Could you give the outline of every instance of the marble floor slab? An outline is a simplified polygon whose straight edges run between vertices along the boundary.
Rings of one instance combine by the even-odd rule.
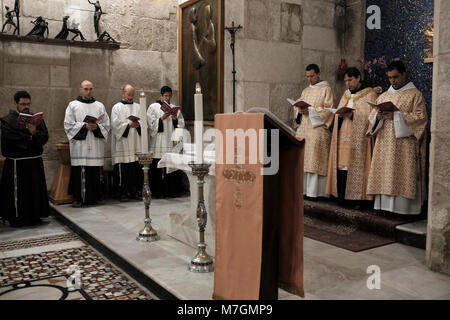
[[[397,243],[356,253],[310,239],[304,238],[304,267],[305,299],[418,299],[442,299],[450,295],[450,276],[436,273],[428,269],[425,264],[425,251]],[[105,246],[109,248],[179,299],[194,300],[208,300],[212,298],[214,274],[197,274],[187,271],[187,264],[196,252],[196,248],[181,242],[167,235],[170,213],[188,211],[190,204],[189,198],[153,200],[150,210],[153,226],[158,232],[162,240],[151,243],[143,243],[136,241],[136,235],[144,225],[144,210],[141,202],[120,203],[112,201],[102,206],[77,209],[67,205],[53,207],[62,215]],[[377,266],[381,270],[381,289],[368,289],[367,280],[372,274],[367,271],[369,266]],[[278,297],[283,300],[302,299],[281,290]]]

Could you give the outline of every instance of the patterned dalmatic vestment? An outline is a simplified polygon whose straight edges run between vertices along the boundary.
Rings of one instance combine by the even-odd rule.
[[[394,120],[386,119],[380,121],[375,129],[373,127],[376,121],[377,110],[373,110],[370,116],[371,128],[376,137],[368,182],[367,195],[386,195],[406,198],[411,200],[416,199],[418,192],[418,181],[421,181],[421,202],[426,199],[425,183],[426,137],[427,115],[425,101],[421,93],[413,84],[409,83],[399,90],[391,88],[377,99],[377,103],[390,101],[401,110],[394,113]],[[410,135],[400,138],[395,137],[397,129],[402,123],[410,131]]]
[[[330,149],[327,180],[326,193],[338,197],[337,184],[337,178],[338,162],[339,156],[343,155],[342,149],[348,149],[346,156],[347,179],[345,191],[345,199],[350,200],[371,200],[371,197],[366,195],[367,182],[371,161],[373,143],[373,139],[366,135],[369,128],[369,118],[372,108],[367,102],[375,102],[378,96],[372,88],[365,88],[352,95],[349,90],[345,91],[337,108],[348,107],[355,109],[352,120],[344,118],[340,132],[338,129],[338,116],[336,115],[334,125]],[[350,129],[344,131],[344,128]]]
[[[304,172],[317,174],[321,176],[327,176],[329,149],[331,138],[330,126],[332,125],[334,118],[334,114],[325,108],[334,108],[336,99],[332,88],[325,80],[315,85],[304,88],[300,98],[296,101],[303,101],[311,105],[325,125],[319,126],[314,128],[310,120],[311,110],[309,115],[302,115],[301,122],[296,132],[296,137],[305,139]],[[295,107],[294,115],[297,119],[297,111]]]

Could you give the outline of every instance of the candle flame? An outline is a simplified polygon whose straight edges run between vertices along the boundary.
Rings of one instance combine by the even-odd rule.
[[[144,91],[143,92],[143,88],[140,93],[140,97],[145,97],[146,95]]]
[[[195,88],[195,92],[196,94],[200,94],[201,92],[201,88],[200,83],[197,82]]]

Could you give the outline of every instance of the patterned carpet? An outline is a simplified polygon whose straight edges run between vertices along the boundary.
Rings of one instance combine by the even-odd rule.
[[[22,240],[0,242],[0,253],[12,252],[18,249],[40,247],[41,252],[18,256],[12,256],[0,259],[0,299],[59,299],[126,300],[152,300],[151,296],[144,291],[135,283],[86,244],[73,248],[47,252],[41,246],[57,244],[64,242],[82,240],[72,233],[62,235]],[[75,281],[77,274],[80,281]],[[79,283],[78,287],[74,286]]]
[[[348,250],[355,252],[359,252],[382,246],[396,242],[396,226],[422,219],[422,216],[403,216],[399,215],[385,216],[378,216],[374,214],[374,210],[364,209],[358,210],[339,207],[336,203],[312,201],[304,200],[304,235],[309,238],[326,243]]]

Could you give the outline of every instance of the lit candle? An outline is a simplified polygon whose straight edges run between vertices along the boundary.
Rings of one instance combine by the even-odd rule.
[[[198,164],[203,163],[203,97],[201,91],[201,87],[199,83],[196,83],[196,90],[194,95],[195,117],[194,131],[195,143],[195,163]]]
[[[148,133],[147,126],[148,128],[147,121],[147,114],[146,97],[145,92],[142,90],[140,94],[140,116],[141,120],[140,124],[141,128],[141,152],[145,154],[148,153]]]

